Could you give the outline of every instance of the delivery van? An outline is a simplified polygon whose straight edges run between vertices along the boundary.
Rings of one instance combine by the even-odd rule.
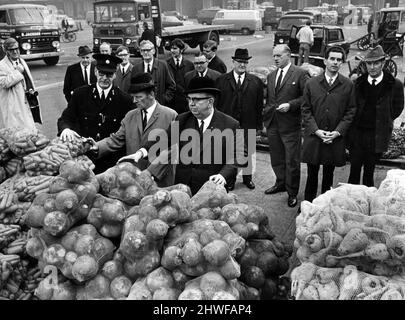
[[[219,10],[212,21],[212,25],[233,25],[228,32],[240,32],[245,35],[254,34],[256,30],[262,30],[262,19],[259,10]]]

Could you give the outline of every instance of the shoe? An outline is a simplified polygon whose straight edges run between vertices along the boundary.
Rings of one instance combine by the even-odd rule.
[[[231,182],[227,184],[227,190],[229,191],[233,191],[235,187],[235,182]]]
[[[244,180],[243,183],[244,184],[250,189],[255,189],[255,185],[251,179],[247,180]]]
[[[289,195],[288,197],[288,201],[287,202],[289,207],[291,207],[291,208],[296,206],[298,202],[297,198],[298,197]]]
[[[266,190],[265,189],[265,194],[275,194],[277,193],[286,191],[285,186],[277,185],[275,185],[271,187]]]

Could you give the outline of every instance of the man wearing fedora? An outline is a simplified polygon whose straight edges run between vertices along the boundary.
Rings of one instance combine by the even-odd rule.
[[[392,132],[394,120],[400,115],[404,107],[404,97],[403,86],[400,80],[393,77],[390,73],[383,70],[386,56],[382,47],[379,45],[374,48],[369,49],[364,59],[367,67],[367,72],[355,80],[355,93],[357,108],[355,117],[348,136],[349,144],[350,161],[351,165],[350,170],[349,183],[354,184],[359,184],[362,166],[363,168],[363,178],[362,183],[367,186],[374,186],[374,171],[376,163],[387,149]]]
[[[126,147],[126,153],[129,155],[133,154],[148,142],[148,137],[151,132],[164,131],[168,129],[171,122],[175,120],[177,113],[173,110],[158,103],[155,98],[155,87],[152,77],[149,73],[140,73],[131,79],[131,83],[129,88],[129,92],[133,99],[136,109],[129,111],[121,122],[120,128],[108,137],[98,142],[93,141],[93,145],[92,149],[98,153],[96,157],[101,158],[108,154],[113,153]],[[174,184],[174,169],[172,165],[168,170],[167,175],[157,182],[159,187],[166,187]],[[149,166],[151,159],[141,159],[137,165],[142,171]],[[118,161],[123,161],[132,157],[125,156]]]
[[[171,102],[174,97],[176,89],[176,84],[170,72],[166,62],[153,56],[156,50],[153,43],[148,40],[143,40],[140,44],[140,52],[142,56],[142,61],[134,64],[131,77],[134,77],[136,74],[146,72],[150,73],[156,86],[156,100],[163,105],[169,106]]]
[[[273,56],[277,69],[270,73],[267,78],[267,100],[263,112],[263,119],[269,143],[269,150],[271,161],[271,165],[276,177],[276,181],[274,185],[265,190],[265,194],[274,194],[287,191],[288,195],[287,205],[294,208],[298,202],[297,198],[300,182],[301,122],[301,107],[304,101],[303,97],[303,93],[306,82],[309,78],[309,74],[301,68],[291,63],[291,53],[290,49],[286,44],[276,46],[273,50]]]
[[[93,57],[96,61],[95,75],[97,79],[95,84],[83,86],[75,90],[66,108],[57,122],[58,133],[63,141],[67,140],[71,141],[77,137],[88,137],[98,141],[108,137],[119,129],[121,121],[129,111],[133,109],[132,97],[113,86],[113,82],[117,66],[122,60],[116,56],[101,54],[94,54]],[[121,156],[125,155],[125,150],[94,160],[95,166],[94,173],[100,173],[113,166]]]
[[[84,85],[94,84],[97,80],[94,72],[95,68],[91,61],[91,55],[92,51],[89,47],[85,45],[86,46],[79,46],[77,56],[81,58],[79,62],[69,66],[67,68],[64,80],[63,92],[65,96],[67,102],[69,102],[75,89]]]
[[[216,81],[216,85],[221,93],[217,106],[219,110],[239,121],[241,128],[245,130],[245,141],[248,141],[248,129],[252,129],[258,132],[263,129],[262,115],[263,107],[263,83],[258,77],[247,72],[247,66],[251,58],[247,49],[241,48],[237,48],[233,57],[233,70],[228,73],[221,75]],[[255,185],[252,180],[252,171],[242,168],[243,182],[249,189],[254,189]],[[229,189],[233,190],[236,179],[236,175],[229,182]],[[251,164],[252,158],[249,159]]]
[[[220,92],[216,87],[213,80],[205,77],[197,77],[192,79],[186,93],[190,111],[180,114],[166,132],[169,148],[151,163],[148,169],[158,182],[165,176],[170,163],[176,158],[174,154],[178,154],[175,177],[175,184],[182,183],[189,186],[193,194],[197,193],[204,183],[210,180],[217,184],[226,186],[236,173],[238,160],[237,154],[241,155],[244,151],[237,138],[238,121],[214,108],[216,98]],[[160,142],[150,141],[130,157],[136,161],[148,156],[153,152],[152,147]],[[226,133],[232,133],[234,139],[227,139]],[[172,130],[177,134],[177,139],[172,134]],[[189,139],[178,139],[184,135]],[[218,137],[222,140],[218,143]]]

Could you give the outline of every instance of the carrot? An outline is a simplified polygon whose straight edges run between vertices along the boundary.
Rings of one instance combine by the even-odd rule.
[[[18,205],[15,204],[10,206],[4,210],[4,213],[12,213],[19,209]]]
[[[45,144],[48,144],[49,143],[49,139],[47,138],[42,138],[38,139],[35,143],[36,146],[41,146]]]
[[[14,146],[19,147],[17,148],[25,149],[29,147],[28,143],[26,142],[14,142]]]
[[[4,194],[2,199],[0,203],[0,211],[4,210],[6,208],[7,198],[7,194]]]
[[[42,182],[42,183],[35,186],[31,187],[28,189],[28,193],[34,193],[40,190],[48,188],[50,183],[49,181],[46,181]]]
[[[48,193],[49,192],[49,188],[44,188],[46,189],[42,189],[35,192],[35,194],[36,196],[43,193]]]
[[[52,149],[53,152],[56,153],[60,154],[61,155],[70,155],[70,153],[68,149],[63,149],[59,147],[53,146]]]

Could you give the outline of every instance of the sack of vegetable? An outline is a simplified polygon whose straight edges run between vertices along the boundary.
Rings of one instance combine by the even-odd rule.
[[[191,199],[191,211],[198,213],[200,209],[204,210],[209,209],[221,208],[228,204],[233,204],[238,203],[238,199],[236,194],[230,193],[228,194],[225,188],[216,184],[211,181],[207,181],[200,189]],[[200,218],[209,218],[207,217],[202,217],[202,214],[208,215],[208,213],[199,213],[199,216],[193,220],[197,220]]]
[[[329,268],[319,267],[311,263],[304,263],[291,271],[291,279],[292,283],[291,292],[294,297],[298,300],[405,300],[405,282],[403,278],[395,277],[391,278],[373,275],[360,271],[355,266],[351,265],[340,268]]]
[[[8,178],[10,178],[20,173],[24,173],[25,169],[23,161],[23,158],[17,157],[13,157],[4,164],[4,169],[6,172]]]
[[[11,152],[17,156],[22,157],[28,154],[39,150],[45,148],[49,144],[50,140],[43,134],[37,130],[32,130],[25,128],[20,128],[16,127],[14,128],[10,128],[4,138],[6,140]]]
[[[22,224],[24,219],[23,217],[26,213],[28,209],[32,204],[28,202],[20,202],[16,193],[12,191],[0,190],[0,223],[9,224]]]
[[[383,159],[393,159],[398,158],[401,156],[405,155],[405,129],[404,127],[401,127],[397,128],[393,128],[387,151],[383,153],[382,158]]]
[[[66,278],[75,280],[80,284],[96,276],[104,263],[113,258],[115,248],[112,242],[106,238],[102,237],[92,225],[88,224],[83,225],[73,228],[62,237],[57,239],[51,237],[47,237],[45,233],[35,235],[29,239],[26,249],[28,254],[32,257],[39,260],[45,265],[53,265],[57,267]]]
[[[112,199],[105,197],[98,193],[95,198],[88,216],[87,217],[87,223],[94,225],[100,234],[105,237],[111,238],[121,237],[124,222],[127,216],[127,206],[120,201],[116,199]]]
[[[381,183],[375,195],[371,200],[371,215],[380,214],[394,215],[401,217],[405,217],[405,170],[396,169],[392,169],[387,172],[387,176]]]
[[[189,276],[199,276],[209,271],[218,271],[221,275],[227,279],[234,279],[240,277],[240,265],[233,259],[245,249],[245,240],[241,237],[232,231],[228,224],[222,221],[202,219],[190,223],[179,225],[169,231],[168,235],[165,242],[165,249],[162,258],[161,265],[170,270],[177,268]]]
[[[235,282],[238,280],[226,280],[220,273],[213,271],[204,274],[197,278],[193,279],[186,283],[185,290],[179,295],[178,300],[239,300],[240,298],[239,292],[237,288]]]
[[[25,174],[20,174],[13,177],[14,181],[12,190],[17,194],[19,200],[25,202],[32,202],[35,198],[37,196],[41,194],[49,192],[49,188],[52,181],[54,177],[50,176],[42,175],[31,177]]]
[[[181,292],[181,291],[177,286],[177,284],[171,272],[162,267],[159,267],[147,275],[146,277],[140,278],[133,284],[128,295],[127,300],[177,300]]]
[[[55,281],[54,276],[51,272],[51,274],[44,278],[39,284],[34,293],[36,297],[42,300],[75,300],[78,286],[73,283],[65,277],[58,273],[56,284]]]
[[[146,170],[142,171],[133,164],[128,162],[122,162],[100,174],[96,176],[100,186],[100,193],[107,197],[117,199],[131,206],[138,205],[142,199],[146,195],[154,193],[157,189],[157,186],[150,173]]]
[[[0,164],[3,165],[9,160],[13,157],[13,156],[12,152],[11,152],[6,140],[5,137],[8,133],[8,129],[0,129]]]
[[[58,148],[62,145],[66,147],[71,155],[71,156],[75,158],[79,156],[84,155],[90,150],[91,146],[91,145],[88,140],[88,139],[81,137],[74,137],[73,141],[66,140],[64,141],[59,137],[53,139],[50,143],[51,146],[57,146]]]

